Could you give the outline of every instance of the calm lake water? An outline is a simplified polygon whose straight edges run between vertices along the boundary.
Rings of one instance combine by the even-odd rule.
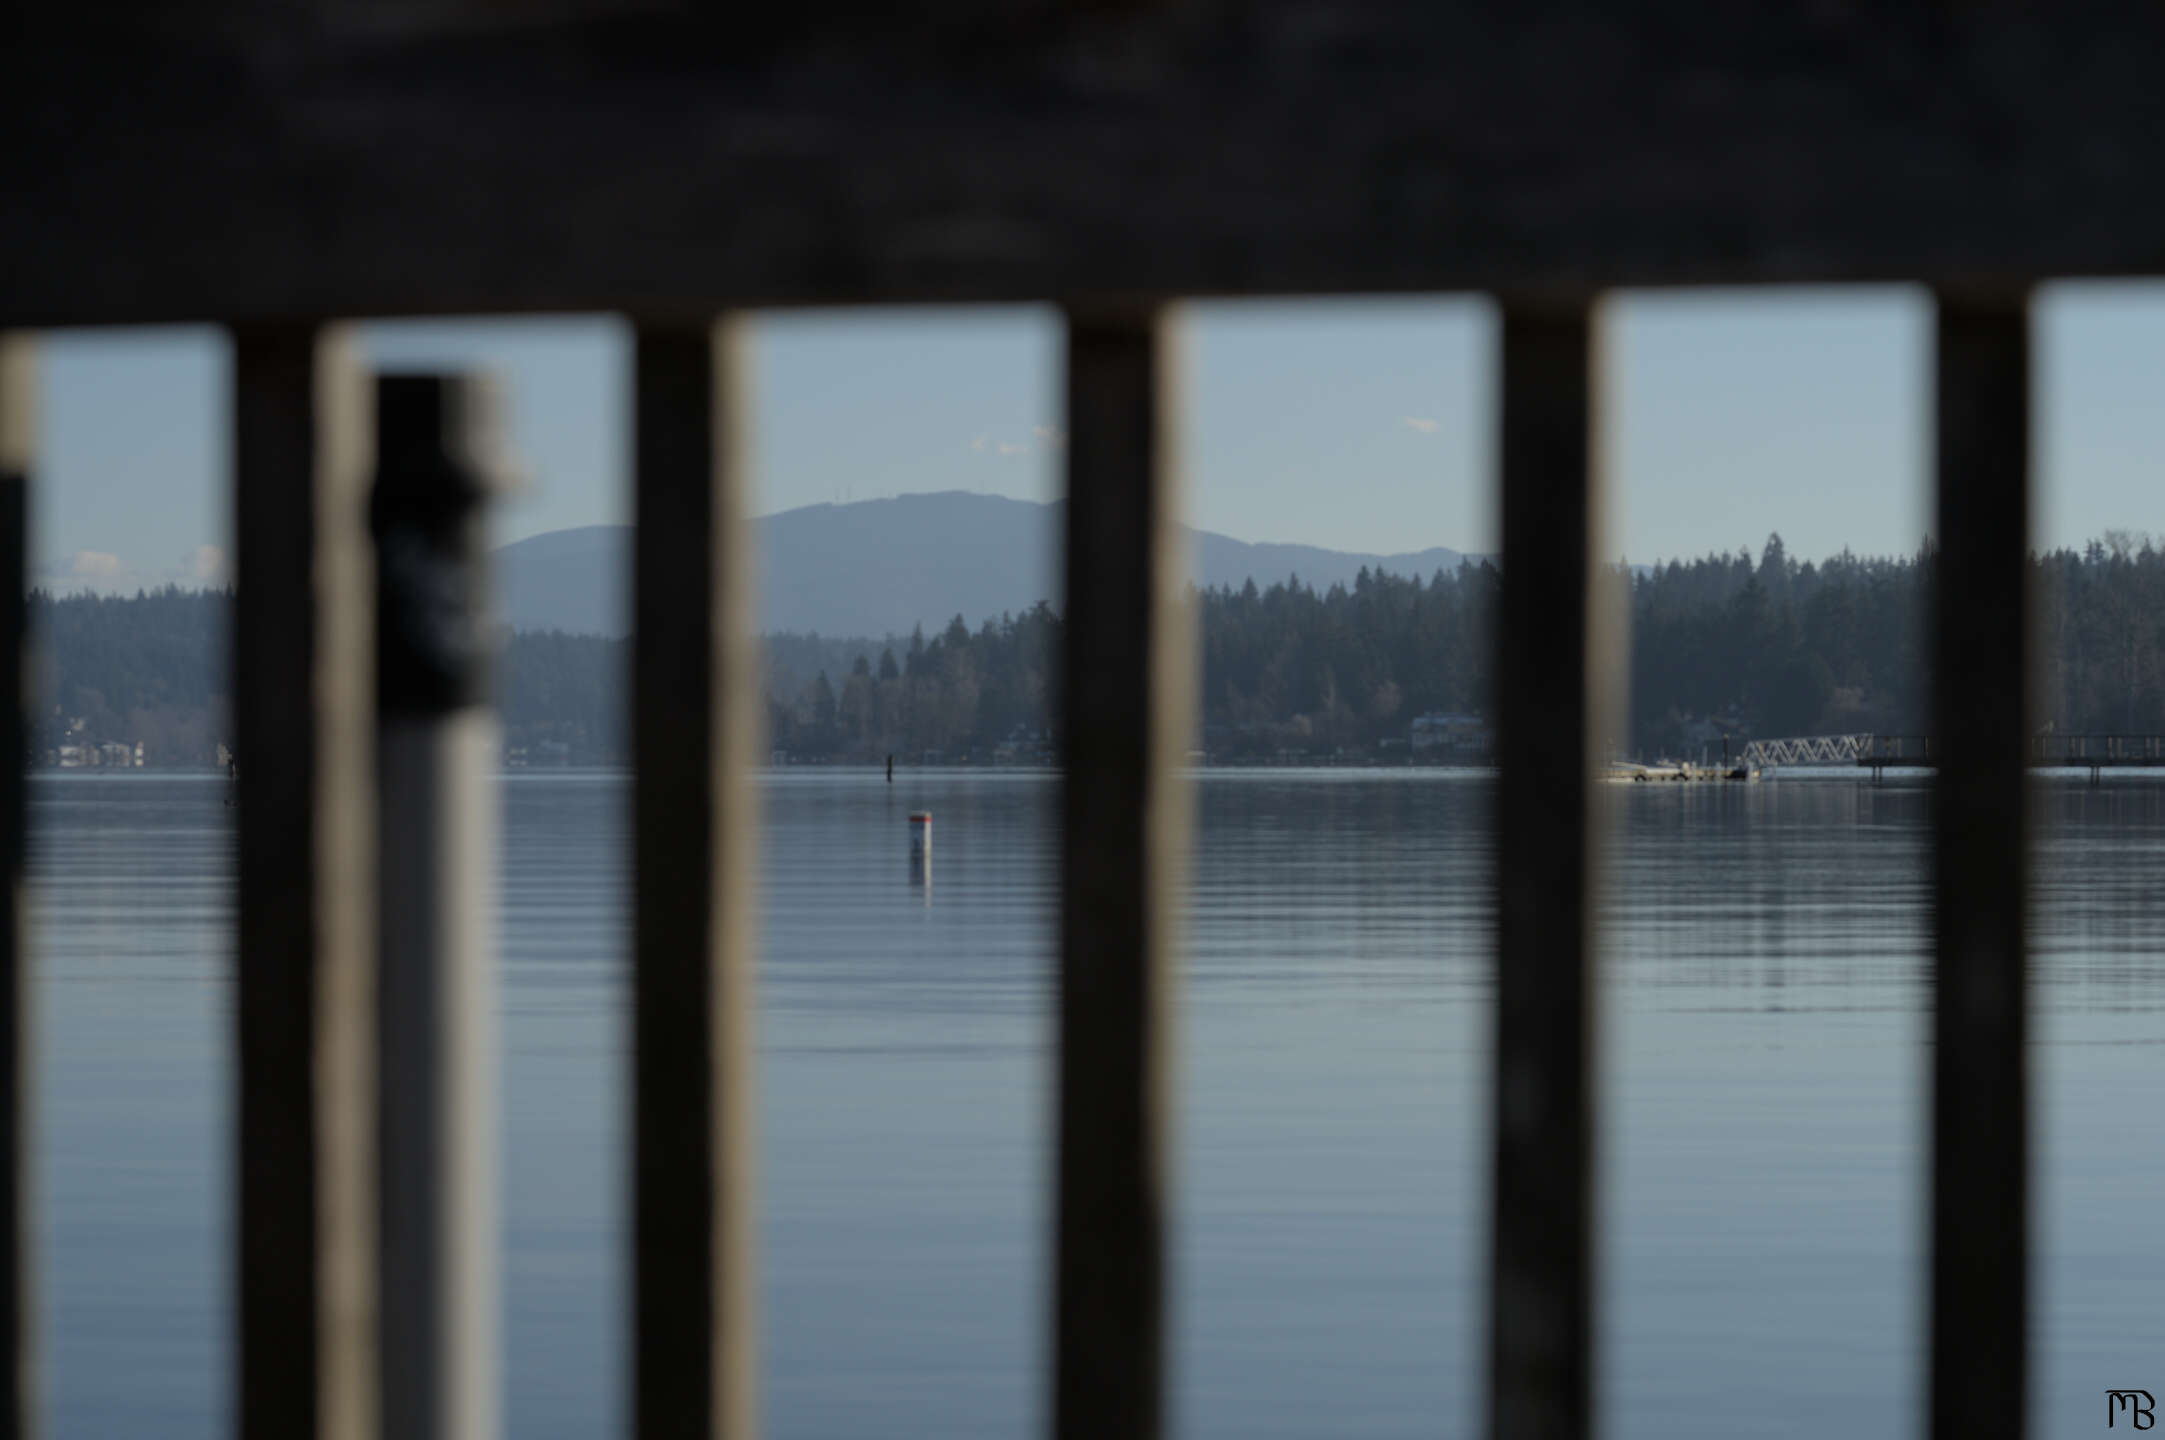
[[[1915,1435],[1921,1409],[1926,790],[1842,777],[1730,787],[1611,787],[1619,843],[1606,941],[1601,1399],[1610,1436]],[[1486,779],[1461,773],[1205,774],[1183,1007],[1175,1270],[1175,1433],[1195,1437],[1470,1435],[1478,1428],[1486,1149]],[[1018,1437],[1043,1429],[1054,788],[1046,775],[782,773],[767,780],[761,1056],[764,1408],[773,1437]],[[222,1436],[229,1412],[230,819],[217,778],[39,777],[31,789],[39,947],[40,1217],[52,1434]],[[2165,1388],[2165,784],[2116,778],[2100,789],[2042,780],[2036,1060],[2039,1150],[2036,1433],[2093,1434],[2107,1387]],[[615,1436],[622,1411],[624,785],[615,776],[527,773],[506,779],[502,1008],[507,1434],[520,1437]],[[911,881],[904,816],[925,807],[937,816],[932,885]]]

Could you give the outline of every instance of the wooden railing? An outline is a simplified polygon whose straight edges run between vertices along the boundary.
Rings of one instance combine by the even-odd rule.
[[[1592,965],[1600,843],[1588,780],[1611,697],[1596,595],[1604,412],[1600,295],[1618,285],[1879,279],[1933,286],[1937,524],[1937,719],[1929,1426],[1951,1440],[2023,1433],[2029,1308],[2024,583],[2031,454],[2031,283],[2052,274],[2143,273],[2165,252],[2154,79],[2165,65],[2165,16],[1982,4],[1877,15],[1806,5],[1564,12],[1403,3],[929,5],[924,16],[812,3],[732,19],[613,0],[543,6],[314,0],[292,7],[17,7],[0,54],[9,223],[0,227],[0,329],[198,319],[230,325],[237,583],[233,691],[242,774],[237,975],[238,1428],[251,1440],[380,1435],[376,994],[375,830],[367,387],[341,331],[348,315],[608,310],[632,326],[636,509],[631,1424],[642,1437],[757,1433],[750,1076],[754,809],[743,306],[1049,297],[1066,304],[1069,491],[1053,1429],[1065,1438],[1163,1433],[1168,1126],[1190,659],[1172,599],[1175,476],[1167,309],[1184,295],[1483,290],[1500,310],[1497,902],[1488,1428],[1497,1438],[1572,1440],[1594,1429],[1599,1014]],[[0,794],[0,1439],[37,1432],[26,1137],[21,779]],[[0,669],[0,732],[20,747],[24,495],[36,468],[27,342],[13,339],[0,386],[0,592],[17,655]]]
[[[378,1259],[371,553],[365,516],[369,390],[336,326],[235,330],[234,447],[238,581],[233,689],[241,771],[238,962],[239,1424],[248,1437],[378,1433]],[[637,497],[632,1156],[635,1428],[640,1435],[756,1434],[750,1103],[756,724],[747,587],[742,321],[636,323],[633,383]],[[1162,1425],[1167,1121],[1177,910],[1189,833],[1180,759],[1189,718],[1190,649],[1179,625],[1166,313],[1141,306],[1069,313],[1069,488],[1058,1195],[1054,1407],[1061,1436],[1154,1435]],[[1504,302],[1500,359],[1504,594],[1498,652],[1497,925],[1490,1413],[1496,1435],[1583,1436],[1592,1426],[1597,1014],[1590,963],[1600,846],[1588,790],[1610,688],[1595,606],[1600,389],[1594,305]],[[1980,1434],[2021,1413],[2027,1266],[2022,771],[2028,752],[2020,598],[2025,547],[2028,317],[2017,297],[1984,305],[1942,299],[1939,335],[1942,574],[1962,576],[1962,622],[1939,631],[1939,711],[1964,717],[1940,747],[1938,957],[1955,975],[1937,1011],[1933,1186],[1935,1411]],[[23,1190],[19,941],[8,952],[12,1244],[17,1434],[31,1431]],[[11,343],[4,524],[20,631],[21,503],[28,468],[27,345]],[[21,873],[20,778],[6,796],[7,865]]]

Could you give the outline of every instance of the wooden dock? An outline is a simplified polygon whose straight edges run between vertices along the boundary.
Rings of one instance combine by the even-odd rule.
[[[1751,741],[1742,749],[1743,762],[1749,769],[1853,767],[1871,770],[1877,780],[1886,770],[1909,768],[1938,769],[1943,749],[1932,736],[1895,736],[1868,734],[1842,734]],[[2109,769],[2165,769],[2165,734],[2034,734],[2024,743],[2023,762],[2027,768],[2088,770],[2093,783]]]

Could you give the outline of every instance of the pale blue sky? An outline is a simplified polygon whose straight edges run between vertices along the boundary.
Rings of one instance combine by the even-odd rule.
[[[1625,295],[1613,300],[1607,339],[1613,386],[1608,442],[1618,507],[1610,549],[1635,561],[1749,546],[1780,530],[1793,554],[1908,551],[1926,529],[1928,307],[1918,291],[1891,289]],[[1240,537],[1390,553],[1436,545],[1492,549],[1493,312],[1482,300],[1413,298],[1388,301],[1213,303],[1187,311],[1182,352],[1189,513],[1194,524]],[[775,314],[756,331],[755,493],[761,510],[956,487],[1041,500],[1059,488],[1058,316],[1047,308]],[[224,540],[226,348],[215,330],[58,333],[46,345],[36,559],[44,578],[126,586],[211,575]],[[2065,286],[2040,296],[2039,540],[2076,544],[2108,528],[2165,531],[2151,478],[2165,447],[2165,286]],[[508,382],[516,449],[530,483],[496,518],[501,539],[626,518],[626,344],[614,320],[586,319],[372,324],[363,335],[380,364],[489,366]]]

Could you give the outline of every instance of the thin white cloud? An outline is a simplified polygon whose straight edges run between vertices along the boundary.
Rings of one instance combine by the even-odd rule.
[[[1423,434],[1433,434],[1440,430],[1440,421],[1431,418],[1407,416],[1401,418],[1401,423],[1408,428]]]
[[[969,440],[967,448],[973,452],[988,453],[1007,458],[1028,454],[1034,449],[1057,450],[1065,446],[1066,433],[1054,425],[1040,424],[1030,427],[1030,440],[1013,440],[998,438],[990,432],[981,432]]]
[[[191,590],[230,584],[229,558],[221,546],[202,544],[178,555],[172,565],[157,570],[136,569],[114,553],[89,550],[75,551],[62,556],[37,572],[37,582],[60,593],[126,594],[139,589],[155,589],[172,584]]]
[[[200,584],[220,584],[226,579],[226,556],[221,547],[204,543],[182,557],[180,568],[183,576]]]

